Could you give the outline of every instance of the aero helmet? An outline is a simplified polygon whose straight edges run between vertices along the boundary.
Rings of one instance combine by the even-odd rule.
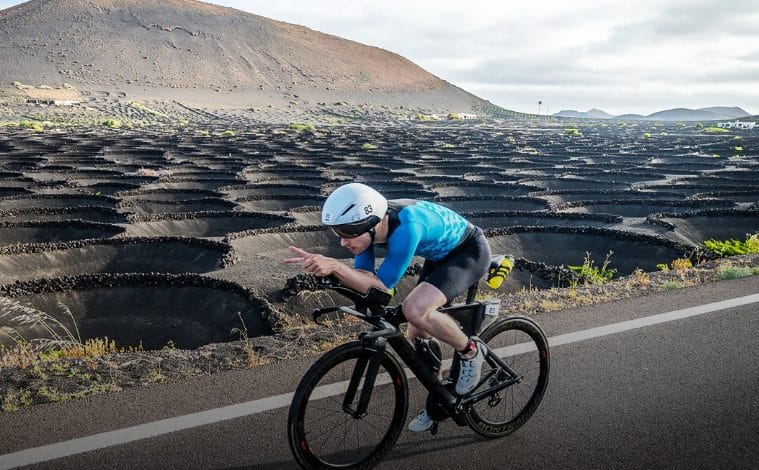
[[[380,193],[368,186],[360,183],[350,183],[339,187],[329,195],[324,204],[322,211],[322,223],[330,227],[339,236],[345,238],[353,238],[369,231],[380,222],[387,212],[388,204],[386,199]]]

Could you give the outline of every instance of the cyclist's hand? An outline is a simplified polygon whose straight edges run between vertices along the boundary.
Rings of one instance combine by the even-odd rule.
[[[289,250],[298,255],[298,257],[289,258],[284,260],[285,263],[300,263],[302,268],[306,271],[316,276],[322,277],[331,275],[335,271],[337,260],[322,255],[310,253],[302,249],[290,245]]]

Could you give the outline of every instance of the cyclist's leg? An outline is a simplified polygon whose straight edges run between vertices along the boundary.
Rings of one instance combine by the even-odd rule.
[[[457,323],[449,316],[436,311],[448,301],[444,293],[434,285],[427,282],[422,282],[409,293],[403,302],[402,311],[413,329],[411,335],[426,337],[432,336],[452,346],[457,350],[461,350],[466,347],[468,339],[459,328]]]
[[[412,335],[423,336],[431,335],[453,347],[458,351],[463,350],[467,345],[468,339],[460,330],[457,323],[447,315],[439,313],[437,309],[451,301],[478,281],[487,271],[490,261],[490,247],[481,229],[475,228],[459,246],[443,260],[436,262],[426,261],[420,274],[420,281],[403,302],[403,312],[412,327]]]
[[[425,260],[423,264],[417,280],[417,285],[421,284],[438,266],[435,262],[429,260]],[[423,330],[418,328],[411,323],[409,323],[409,327],[408,332],[409,340],[413,342],[416,337],[419,337],[427,339],[432,338],[431,334]]]

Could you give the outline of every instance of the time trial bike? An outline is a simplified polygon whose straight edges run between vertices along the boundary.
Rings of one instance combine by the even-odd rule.
[[[361,332],[356,340],[339,346],[324,354],[306,373],[294,393],[288,416],[288,441],[296,461],[304,469],[372,468],[392,449],[406,423],[409,400],[409,382],[404,363],[429,393],[425,407],[434,423],[431,430],[435,434],[441,421],[450,418],[459,426],[468,426],[476,433],[491,438],[506,436],[522,426],[533,414],[542,400],[548,384],[550,356],[547,338],[538,324],[527,316],[499,316],[500,299],[475,300],[479,282],[469,288],[465,303],[446,306],[440,310],[457,320],[463,331],[474,339],[486,354],[481,379],[474,390],[462,397],[454,391],[460,362],[456,353],[450,361],[450,375],[440,381],[437,371],[440,366],[440,349],[427,341],[409,342],[399,327],[405,320],[397,307],[388,306],[392,295],[373,288],[364,294],[343,286],[332,278],[321,278],[325,287],[340,293],[352,301],[353,306],[336,306],[317,309],[311,314],[317,324],[324,315],[339,312],[356,317],[371,326],[371,330]],[[502,256],[492,259],[489,273],[503,273]]]

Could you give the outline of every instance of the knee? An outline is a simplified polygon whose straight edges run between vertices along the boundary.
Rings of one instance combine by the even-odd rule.
[[[407,299],[402,305],[402,310],[405,317],[408,322],[415,327],[423,329],[426,323],[426,319],[429,312],[426,310],[429,307],[419,302],[415,302]]]

